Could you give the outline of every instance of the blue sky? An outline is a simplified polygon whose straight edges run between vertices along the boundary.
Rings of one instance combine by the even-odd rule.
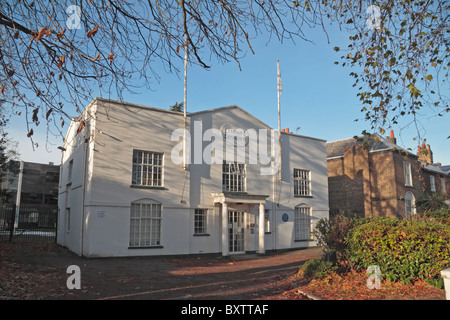
[[[231,105],[238,105],[272,127],[277,128],[277,110],[276,61],[279,59],[283,86],[281,98],[281,128],[290,128],[291,132],[332,141],[348,138],[370,129],[370,124],[364,120],[356,90],[353,86],[353,79],[348,75],[352,70],[333,63],[340,60],[341,52],[335,53],[333,46],[346,47],[347,35],[336,29],[330,29],[330,45],[321,29],[315,29],[308,35],[315,45],[298,39],[295,44],[288,42],[280,44],[273,41],[266,45],[266,38],[254,39],[252,44],[255,54],[248,52],[241,62],[242,72],[235,62],[223,64],[212,61],[212,67],[208,71],[197,66],[190,66],[188,72],[188,102],[187,111],[191,112]],[[35,131],[34,141],[39,143],[39,147],[32,150],[31,143],[27,140],[23,117],[14,117],[10,120],[9,131],[10,137],[18,142],[22,160],[37,162],[51,162],[60,163],[60,153],[56,146],[63,144],[61,138],[47,141],[44,125]],[[161,66],[153,66],[161,75],[160,81],[151,84],[152,91],[144,91],[135,95],[127,94],[124,99],[128,102],[167,109],[176,102],[182,102],[184,86],[183,75],[167,74]],[[422,118],[422,132],[431,146],[435,162],[450,164],[450,122],[450,114],[440,118]],[[405,148],[412,148],[414,152],[418,143],[412,139],[417,135],[416,128],[405,121],[393,128],[399,145]],[[362,120],[354,122],[357,117]]]

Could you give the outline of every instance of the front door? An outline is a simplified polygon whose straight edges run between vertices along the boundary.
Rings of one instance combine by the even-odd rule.
[[[244,212],[238,211],[234,211],[230,210],[228,213],[228,225],[229,253],[244,253],[244,235],[245,231],[244,220]]]

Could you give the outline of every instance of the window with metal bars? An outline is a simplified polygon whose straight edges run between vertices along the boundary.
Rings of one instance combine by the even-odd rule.
[[[223,171],[222,177],[223,191],[238,192],[245,192],[245,181],[246,177],[245,172],[245,164],[234,162],[229,162],[231,163],[223,162]]]
[[[310,172],[309,170],[295,169],[294,170],[294,195],[297,196],[310,196],[312,195],[311,190],[311,183]]]
[[[163,153],[150,152],[135,150],[133,152],[132,182],[132,185],[151,186],[163,186]]]

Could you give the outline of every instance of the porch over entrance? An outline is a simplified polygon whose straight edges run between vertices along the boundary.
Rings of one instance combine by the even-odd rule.
[[[222,256],[228,256],[232,250],[232,252],[236,252],[244,251],[243,243],[245,234],[244,231],[245,226],[242,223],[244,219],[243,212],[236,210],[239,206],[246,205],[251,205],[258,206],[258,233],[257,252],[261,254],[265,253],[264,238],[265,201],[270,196],[266,195],[256,195],[240,192],[223,192],[221,193],[215,193],[211,194],[214,205],[221,204],[221,210],[222,242]]]

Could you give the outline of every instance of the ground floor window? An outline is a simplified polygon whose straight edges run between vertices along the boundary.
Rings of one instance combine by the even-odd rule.
[[[162,219],[161,208],[161,204],[148,200],[144,201],[134,202],[131,204],[130,223],[130,247],[138,247],[161,246],[161,223]]]
[[[207,234],[207,210],[205,209],[195,209],[194,220],[194,234],[197,235],[202,235]]]
[[[412,192],[408,191],[405,195],[405,204],[406,218],[407,218],[415,214],[416,213],[415,204],[415,198]]]
[[[434,176],[430,176],[430,184],[431,192],[435,192],[436,190],[435,178]]]
[[[296,241],[303,240],[310,240],[311,238],[310,231],[311,233],[311,208],[309,207],[296,207],[295,209],[294,224],[294,238]]]

